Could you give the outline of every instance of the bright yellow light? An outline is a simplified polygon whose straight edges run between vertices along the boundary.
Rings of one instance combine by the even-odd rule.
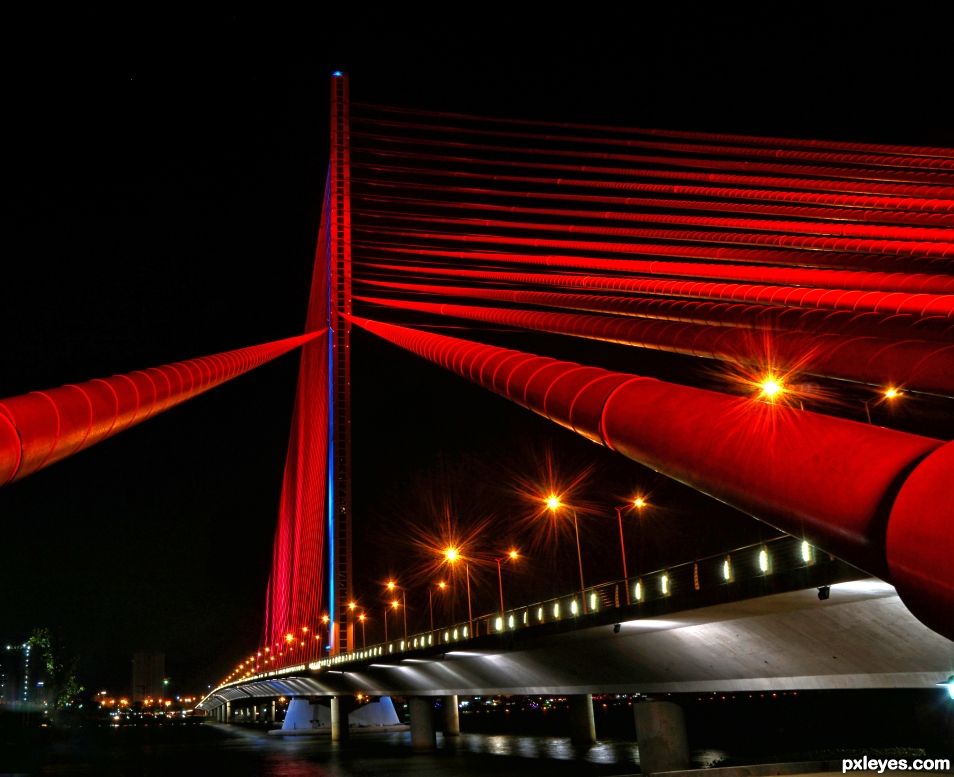
[[[508,555],[511,560],[515,560],[519,558],[519,552],[515,549],[511,549],[508,554]]]
[[[307,633],[309,629],[308,628],[307,626],[303,626],[301,630],[302,630],[303,633]]]
[[[292,642],[294,639],[293,635],[290,633],[285,635],[286,642]]]
[[[399,605],[398,599],[397,601],[396,599],[391,601],[391,607],[394,609],[398,609]]]
[[[392,591],[396,588],[396,583],[393,581],[388,581],[387,586],[386,584],[387,590]]]
[[[460,555],[458,549],[454,547],[447,547],[444,551],[444,555],[446,560],[453,563],[459,559]]]
[[[439,581],[437,585],[438,588],[443,591],[447,588],[447,583],[443,581]]]
[[[633,505],[636,509],[640,509],[644,508],[647,504],[646,500],[642,497],[637,497],[633,499]]]
[[[364,622],[366,620],[366,616],[365,614],[361,614],[360,616],[359,614],[359,620],[360,622]]]
[[[546,500],[546,506],[549,510],[554,511],[558,510],[562,505],[561,501],[558,496],[554,495],[550,495]]]
[[[902,395],[902,391],[894,387],[889,387],[883,391],[884,398],[890,400],[898,398]]]
[[[330,619],[328,615],[327,614],[323,615],[322,614],[321,622],[324,624],[328,624]]]
[[[781,379],[773,375],[768,375],[759,383],[760,393],[760,397],[773,401],[784,391],[783,385]]]
[[[356,602],[352,601],[348,603],[348,609],[351,611],[355,610],[357,606]]]

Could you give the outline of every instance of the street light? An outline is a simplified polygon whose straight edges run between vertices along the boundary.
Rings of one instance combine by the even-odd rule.
[[[583,612],[586,613],[586,606],[585,587],[578,524],[577,513],[572,507],[568,507],[572,516],[575,535],[581,595],[583,606]],[[556,514],[559,509],[564,506],[558,496],[552,494],[545,499],[545,505],[552,513]]]
[[[497,565],[500,603],[500,612],[502,617],[505,609],[504,600],[501,563],[506,560],[515,561],[520,558],[519,552],[515,549],[511,549],[506,555],[495,559]]]
[[[430,626],[430,631],[434,631],[433,595],[433,587],[429,587],[428,590],[429,610]],[[435,586],[442,592],[446,590],[447,586],[446,582],[440,580]]]
[[[626,582],[626,603],[631,604],[630,590],[628,582],[627,556],[626,552],[622,516],[622,511],[631,507],[640,512],[647,506],[647,501],[641,496],[636,496],[627,504],[615,507],[617,513],[618,521],[620,543],[623,577]]]
[[[468,611],[468,633],[472,633],[473,627],[472,604],[468,561],[464,558],[460,549],[453,546],[449,546],[444,549],[443,554],[446,561],[452,565],[463,560],[465,571]]]
[[[359,622],[361,623],[362,635],[362,649],[366,649],[366,636],[365,627],[366,617],[365,613],[361,613],[358,617]]]
[[[386,587],[389,592],[392,592],[396,589],[400,590],[402,598],[403,618],[404,639],[407,640],[408,633],[407,626],[407,617],[406,590],[402,587],[397,585],[393,580],[389,580]],[[396,607],[397,606],[396,599],[392,604]]]

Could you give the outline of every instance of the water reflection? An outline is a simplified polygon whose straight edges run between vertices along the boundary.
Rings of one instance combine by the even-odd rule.
[[[83,729],[63,732],[41,752],[27,752],[9,762],[0,751],[0,772],[13,771],[25,774],[118,776],[173,774],[225,774],[231,777],[354,777],[358,775],[392,775],[396,777],[436,777],[450,774],[464,776],[525,777],[529,773],[545,773],[554,777],[621,774],[639,771],[638,747],[633,740],[603,740],[591,747],[575,746],[568,738],[544,736],[467,734],[446,740],[438,735],[438,751],[429,755],[411,752],[409,732],[358,733],[345,745],[332,744],[327,737],[273,737],[260,730],[206,725],[190,730],[156,728],[125,730]],[[712,750],[693,758],[700,766],[722,755]]]

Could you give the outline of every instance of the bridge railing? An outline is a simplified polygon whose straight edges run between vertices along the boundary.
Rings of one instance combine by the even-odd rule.
[[[307,665],[311,669],[321,669],[346,663],[423,650],[441,645],[455,645],[467,640],[490,635],[501,635],[547,624],[597,620],[591,616],[611,612],[632,619],[663,609],[668,599],[673,608],[685,608],[711,601],[713,592],[721,591],[727,599],[745,597],[741,587],[798,571],[835,563],[835,558],[797,538],[783,535],[758,543],[631,577],[590,586],[580,591],[513,608],[479,615],[471,621],[462,621],[430,631],[418,632],[407,636],[318,660]],[[287,670],[279,670],[269,675],[283,675]]]
[[[459,646],[471,639],[505,638],[531,628],[561,628],[651,617],[665,612],[704,606],[722,601],[737,600],[800,586],[808,587],[846,579],[845,573],[864,575],[833,556],[789,535],[782,535],[757,543],[630,577],[589,586],[582,590],[505,610],[481,614],[470,621],[462,621],[348,652],[252,675],[224,684],[219,688],[385,657],[408,654],[444,646]]]

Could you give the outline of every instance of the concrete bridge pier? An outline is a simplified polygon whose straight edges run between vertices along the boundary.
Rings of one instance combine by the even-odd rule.
[[[592,695],[588,694],[569,695],[569,707],[571,731],[571,739],[574,744],[583,745],[593,745],[596,741],[596,734]]]
[[[436,733],[433,718],[433,701],[431,697],[409,697],[409,704],[411,735],[411,746],[414,751],[431,751],[436,749]]]
[[[460,735],[459,708],[459,703],[458,694],[448,695],[443,697],[444,722],[444,737],[455,737]]]
[[[634,712],[641,771],[645,776],[653,773],[688,769],[690,764],[687,736],[684,713],[679,705],[671,702],[651,700],[640,702],[634,705]]]
[[[226,701],[224,709],[225,710],[224,714],[225,716],[224,723],[232,723],[232,716],[231,703],[230,701]]]
[[[276,703],[274,699],[270,703],[268,710],[268,721],[274,724],[276,720]]]
[[[349,734],[349,705],[350,697],[346,698],[339,696],[333,696],[330,701],[331,721],[331,741],[343,742],[347,741]]]

